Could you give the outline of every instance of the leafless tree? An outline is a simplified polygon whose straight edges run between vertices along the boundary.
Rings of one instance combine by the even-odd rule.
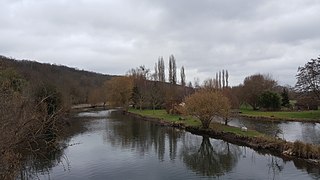
[[[320,57],[316,58],[318,59],[312,59],[303,66],[298,68],[298,74],[296,75],[297,79],[297,82],[295,86],[296,90],[300,92],[312,92],[319,101],[320,99]]]

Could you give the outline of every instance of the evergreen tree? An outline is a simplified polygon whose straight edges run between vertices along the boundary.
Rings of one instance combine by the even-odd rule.
[[[283,92],[281,93],[282,101],[281,105],[285,107],[288,107],[290,105],[288,91],[286,88],[283,88]]]
[[[273,110],[271,111],[279,110],[281,107],[281,98],[277,93],[269,91],[264,91],[259,97],[259,103],[260,107],[265,108],[267,110]]]

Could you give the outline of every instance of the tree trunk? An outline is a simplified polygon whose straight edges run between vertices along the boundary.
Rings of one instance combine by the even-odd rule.
[[[201,120],[202,126],[204,129],[208,129],[210,125],[211,121],[212,120]]]

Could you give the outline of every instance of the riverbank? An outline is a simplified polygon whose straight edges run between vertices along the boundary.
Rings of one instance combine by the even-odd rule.
[[[320,110],[302,111],[278,111],[274,112],[268,111],[255,111],[250,109],[244,108],[240,109],[238,116],[258,120],[280,121],[285,121],[304,122],[315,122],[320,123]]]
[[[140,119],[154,122],[164,126],[168,126],[180,128],[197,135],[203,135],[218,139],[221,139],[231,143],[249,147],[256,150],[263,151],[285,158],[289,159],[300,158],[305,160],[310,163],[317,165],[320,165],[320,146],[309,144],[304,143],[299,141],[293,142],[288,142],[284,140],[268,136],[260,133],[249,130],[247,132],[243,131],[239,128],[229,126],[219,125],[213,123],[209,129],[205,129],[201,128],[200,123],[197,125],[191,125],[188,123],[194,121],[194,119],[181,117],[174,115],[165,115],[158,112],[147,112],[136,110],[128,110],[130,111],[125,113],[129,116]],[[163,116],[168,117],[163,119]]]

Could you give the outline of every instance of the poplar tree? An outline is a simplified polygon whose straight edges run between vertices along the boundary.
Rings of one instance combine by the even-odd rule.
[[[176,62],[174,57],[172,54],[172,82],[173,84],[177,84],[177,77],[176,66]]]
[[[156,62],[154,68],[155,71],[153,76],[154,80],[154,81],[158,81],[159,79],[158,66]]]
[[[180,71],[181,77],[181,85],[184,86],[186,85],[185,77],[185,73],[184,66],[182,66]]]
[[[228,70],[226,70],[226,76],[225,74],[226,78],[226,87],[230,86],[229,85],[229,77]]]
[[[162,56],[158,58],[158,80],[161,82],[165,82],[165,67],[163,58]]]
[[[225,70],[222,70],[222,87],[225,88]]]
[[[218,77],[218,73],[216,73],[216,77],[215,82],[216,84],[215,85],[218,89],[219,87],[219,82]]]
[[[219,88],[223,87],[222,86],[221,79],[221,71],[219,71]]]
[[[169,83],[171,83],[172,85],[173,81],[173,73],[172,60],[171,55],[169,58]]]
[[[169,60],[169,82],[172,84],[176,84],[177,82],[176,68],[176,64],[175,59],[173,55],[170,55]]]

